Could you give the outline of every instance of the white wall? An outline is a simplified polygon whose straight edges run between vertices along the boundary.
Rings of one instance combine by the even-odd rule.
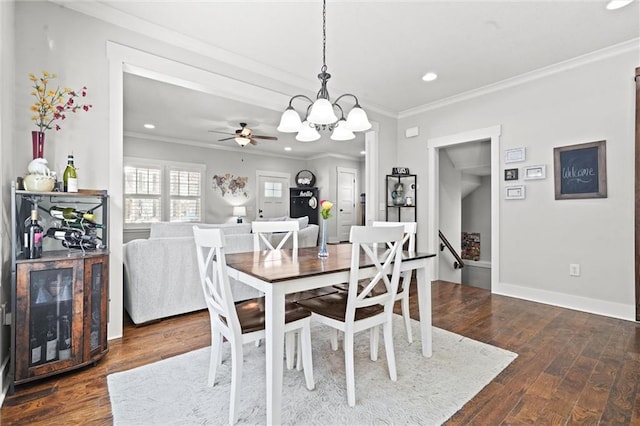
[[[481,242],[480,253],[480,261],[491,261],[491,176],[484,176],[480,178],[480,186],[466,196],[462,200],[461,221],[462,219],[462,232],[473,232],[480,233]]]
[[[462,191],[461,180],[461,172],[456,170],[445,150],[439,150],[439,179],[440,183],[439,194],[439,212],[440,224],[439,228],[459,256],[461,250],[461,209],[462,205],[461,196]],[[455,259],[451,252],[447,248],[438,252],[439,274],[435,278],[457,283],[461,283],[461,271],[453,266]]]
[[[518,201],[501,199],[499,206],[500,229],[499,280],[495,292],[632,320],[635,316],[634,287],[634,106],[634,68],[640,64],[637,40],[566,64],[554,72],[547,70],[539,76],[530,75],[519,84],[514,82],[505,89],[425,109],[421,114],[400,118],[398,128],[398,157],[421,176],[426,176],[426,142],[428,138],[439,137],[496,125],[502,125],[501,148],[498,160],[502,171],[506,168],[502,156],[506,148],[526,147],[526,161],[518,166],[545,164],[547,168],[547,179],[526,182],[526,200]],[[607,141],[607,163],[608,199],[554,200],[553,147],[603,140]],[[408,141],[400,134],[406,127],[420,126],[420,137]],[[582,267],[582,277],[569,277],[569,263],[579,263]],[[428,222],[423,209],[419,209],[420,222]]]
[[[0,1],[0,84],[2,96],[0,96],[0,182],[2,205],[0,212],[0,304],[6,304],[10,307],[11,245],[11,197],[10,185],[15,173],[13,165],[14,106],[15,96],[13,87],[14,75],[14,1]],[[7,391],[8,382],[7,378],[9,355],[10,327],[0,325],[0,406]]]

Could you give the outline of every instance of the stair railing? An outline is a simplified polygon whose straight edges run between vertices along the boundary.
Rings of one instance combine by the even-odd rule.
[[[443,251],[445,247],[448,249],[455,259],[453,265],[454,269],[461,269],[465,266],[463,261],[450,243],[441,231],[439,229],[439,237],[441,241],[440,246],[440,251]]]

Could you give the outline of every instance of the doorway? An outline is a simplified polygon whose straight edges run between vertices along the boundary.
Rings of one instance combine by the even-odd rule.
[[[491,228],[491,288],[495,288],[499,281],[499,204],[500,182],[499,178],[500,154],[500,145],[501,125],[427,140],[428,197],[428,252],[438,253],[438,261],[434,262],[433,279],[439,279],[441,266],[444,254],[440,250],[439,231],[441,227],[440,196],[442,184],[440,174],[440,164],[441,150],[461,146],[472,142],[489,141],[490,146]],[[459,239],[462,231],[457,228],[454,238]]]
[[[337,167],[337,232],[338,241],[348,241],[349,239],[351,226],[356,224],[356,203],[357,181],[357,170],[348,168]]]
[[[289,216],[289,190],[290,174],[285,173],[262,171],[256,171],[257,190],[256,199],[256,219],[280,217]]]

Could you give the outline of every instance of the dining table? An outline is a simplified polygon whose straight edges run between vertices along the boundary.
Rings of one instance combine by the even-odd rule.
[[[318,247],[300,248],[296,251],[283,249],[284,250],[259,251],[227,254],[225,258],[229,277],[255,288],[264,293],[265,299],[265,336],[266,374],[266,423],[270,425],[281,424],[281,413],[283,378],[285,297],[290,294],[348,282],[351,263],[351,254],[352,248],[350,243],[328,244],[328,257],[318,257]],[[435,254],[407,251],[403,251],[401,271],[413,270],[416,274],[422,352],[424,357],[432,357],[432,347],[431,282],[431,262]],[[362,254],[359,274],[360,278],[372,277],[376,272],[376,267]]]

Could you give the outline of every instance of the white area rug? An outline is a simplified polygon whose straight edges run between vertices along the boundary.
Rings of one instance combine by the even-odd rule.
[[[398,376],[398,382],[390,381],[381,335],[378,362],[369,360],[369,332],[363,332],[356,336],[355,363],[356,387],[356,408],[347,405],[343,352],[331,350],[325,326],[312,324],[313,363],[316,388],[312,391],[306,390],[303,372],[285,369],[283,391],[282,422],[286,424],[311,425],[353,425],[386,424],[439,425],[452,416],[516,358],[517,354],[436,328],[433,329],[433,356],[425,359],[421,354],[420,335],[417,322],[413,321],[414,344],[407,343],[401,317],[394,318],[394,339]],[[216,385],[211,388],[206,386],[210,348],[205,348],[131,370],[109,375],[107,379],[115,425],[159,425],[226,424],[228,419],[230,376],[229,345],[223,351],[223,363],[218,369]],[[264,424],[266,420],[264,345],[246,344],[242,379],[239,424]]]

